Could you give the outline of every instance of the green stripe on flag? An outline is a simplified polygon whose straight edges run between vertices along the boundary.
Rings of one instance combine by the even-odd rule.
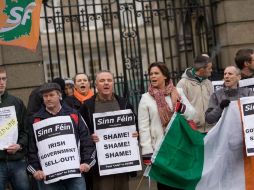
[[[157,153],[148,175],[154,180],[166,185],[173,187],[184,189],[195,189],[196,185],[201,178],[204,160],[204,144],[203,140],[205,135],[199,132],[192,129],[191,128],[185,118],[179,114],[175,114],[173,119],[174,120],[170,122],[171,126],[166,134],[162,143]]]

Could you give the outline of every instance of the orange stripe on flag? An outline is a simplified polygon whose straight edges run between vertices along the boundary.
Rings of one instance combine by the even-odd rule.
[[[250,156],[251,157],[247,157],[246,150],[245,142],[244,137],[244,129],[242,116],[242,112],[241,107],[240,100],[238,100],[238,107],[240,111],[241,118],[241,122],[243,138],[243,152],[244,166],[245,180],[245,184],[246,190],[254,190],[254,182],[253,178],[254,174],[254,157]]]
[[[244,166],[245,176],[245,180],[246,190],[254,190],[254,179],[253,181],[254,173],[254,157],[247,157],[246,152],[245,145],[244,148],[243,152],[244,156]]]

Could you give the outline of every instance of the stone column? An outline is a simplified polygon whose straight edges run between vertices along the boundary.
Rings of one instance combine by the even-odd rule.
[[[215,17],[217,38],[218,50],[217,52],[219,56],[219,62],[224,69],[225,66],[235,64],[234,61],[235,54],[239,48],[254,48],[254,34],[253,36],[254,28],[254,18],[253,14],[254,6],[253,0],[218,0],[215,9]]]

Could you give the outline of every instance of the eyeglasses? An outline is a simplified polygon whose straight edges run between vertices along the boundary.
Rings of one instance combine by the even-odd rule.
[[[0,77],[0,81],[3,80],[1,81],[6,81],[7,79],[7,77]]]

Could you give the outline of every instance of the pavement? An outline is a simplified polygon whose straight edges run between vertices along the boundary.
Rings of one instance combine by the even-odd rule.
[[[157,183],[151,180],[150,181],[150,189],[149,188],[149,181],[147,177],[143,177],[143,180],[142,177],[144,171],[140,171],[139,173],[138,171],[137,177],[131,177],[130,180],[129,185],[130,183],[130,187],[129,189],[131,190],[157,190],[156,184]],[[139,187],[138,186],[140,182],[141,181],[141,183]],[[142,181],[140,180],[142,179]]]

